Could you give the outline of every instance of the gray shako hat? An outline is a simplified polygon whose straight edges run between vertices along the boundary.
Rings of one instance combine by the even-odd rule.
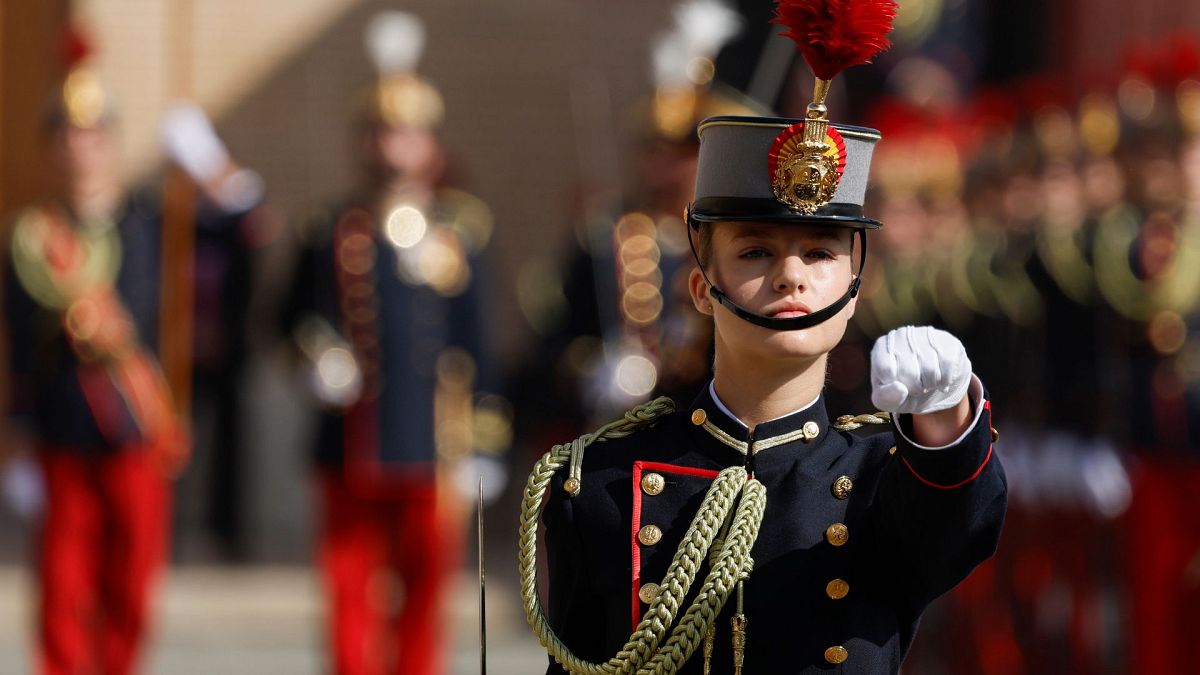
[[[700,142],[695,198],[689,212],[691,222],[744,221],[806,223],[876,229],[881,223],[864,215],[863,206],[874,145],[882,136],[874,129],[826,123],[825,150],[818,165],[809,166],[802,155],[805,121],[785,118],[720,116],[706,119],[698,127]],[[829,193],[823,201],[821,193]]]

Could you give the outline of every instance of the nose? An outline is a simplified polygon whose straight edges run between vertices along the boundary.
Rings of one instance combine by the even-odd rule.
[[[778,292],[788,294],[794,291],[805,291],[807,270],[800,256],[796,255],[780,256],[773,282],[774,289]]]

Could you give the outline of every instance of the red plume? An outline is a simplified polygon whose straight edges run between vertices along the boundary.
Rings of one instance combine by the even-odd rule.
[[[886,34],[892,30],[897,8],[895,0],[778,0],[773,23],[785,26],[787,30],[783,34],[796,42],[816,77],[827,81],[846,68],[869,62],[875,55],[891,46]]]
[[[63,57],[68,68],[72,68],[84,62],[93,52],[92,40],[82,27],[74,25],[67,28],[63,41]]]

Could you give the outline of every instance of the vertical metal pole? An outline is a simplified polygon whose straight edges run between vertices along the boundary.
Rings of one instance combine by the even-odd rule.
[[[483,511],[484,507],[483,492],[483,476],[479,478],[478,492],[477,515],[477,542],[479,586],[479,616],[480,638],[480,675],[486,675],[486,604],[483,523]]]

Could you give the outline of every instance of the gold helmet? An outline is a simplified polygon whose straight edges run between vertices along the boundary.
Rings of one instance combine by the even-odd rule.
[[[390,10],[375,15],[365,29],[364,40],[368,54],[378,74],[378,80],[360,95],[359,114],[367,121],[394,126],[406,125],[431,130],[439,128],[444,118],[444,105],[441,95],[435,87],[416,72],[416,66],[425,46],[425,28],[423,22],[412,13]]]

